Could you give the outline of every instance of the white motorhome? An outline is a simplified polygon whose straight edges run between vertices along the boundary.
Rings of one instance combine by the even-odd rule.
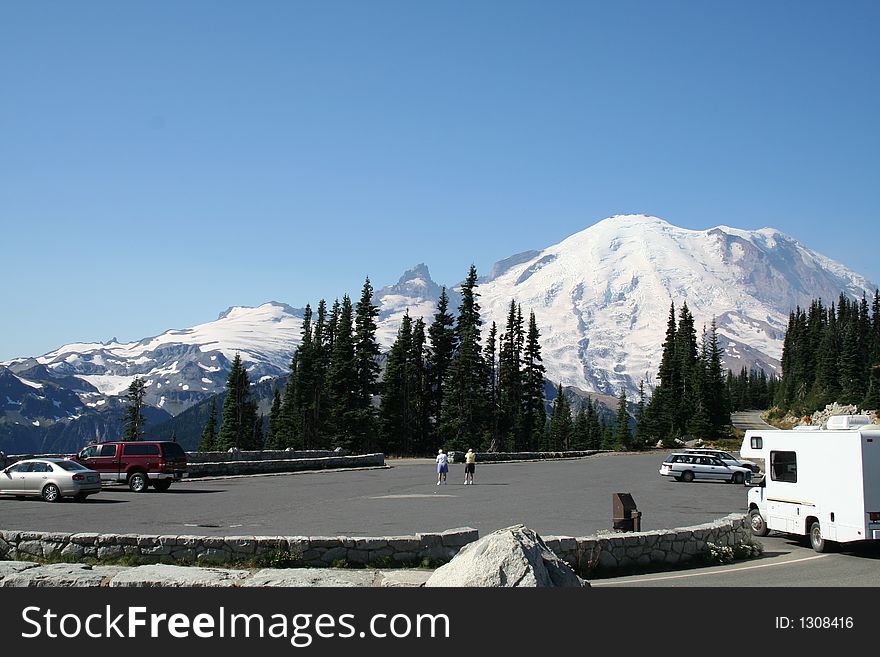
[[[868,540],[880,540],[880,425],[868,424],[872,421],[867,416],[832,416],[823,427],[798,427],[794,430],[750,430],[746,432],[740,452],[742,458],[763,459],[765,475],[760,485],[749,489],[748,504],[752,533],[764,537],[770,530],[808,536],[814,551],[823,552],[831,548],[829,544]]]

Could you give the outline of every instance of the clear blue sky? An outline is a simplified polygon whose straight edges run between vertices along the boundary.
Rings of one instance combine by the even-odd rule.
[[[423,260],[440,284],[460,281],[472,261],[484,273],[494,261],[523,250],[543,248],[614,213],[646,212],[696,230],[723,224],[749,229],[772,226],[879,282],[876,241],[880,204],[880,2],[475,1],[76,1],[5,0],[0,6],[0,225],[2,229],[0,359],[41,353],[75,340],[135,339],[212,320],[226,307],[280,300],[296,306],[359,291],[365,274],[380,288]]]

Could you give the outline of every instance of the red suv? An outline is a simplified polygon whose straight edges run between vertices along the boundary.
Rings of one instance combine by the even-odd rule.
[[[158,491],[163,492],[168,490],[172,482],[181,480],[187,473],[187,455],[178,443],[170,441],[121,441],[94,444],[86,447],[70,458],[101,474],[101,482],[126,483],[133,492],[144,492],[150,484]]]

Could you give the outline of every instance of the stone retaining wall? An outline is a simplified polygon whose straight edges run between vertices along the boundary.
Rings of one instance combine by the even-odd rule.
[[[0,531],[0,560],[56,559],[79,560],[87,558],[110,561],[127,557],[134,561],[183,565],[232,565],[239,563],[317,567],[327,567],[335,564],[401,566],[417,564],[428,558],[433,564],[450,560],[462,547],[478,538],[477,529],[458,528],[439,533],[419,533],[407,536],[355,537],[157,535]],[[706,552],[709,544],[732,547],[752,541],[745,514],[732,514],[715,522],[683,528],[577,537],[553,536],[543,538],[548,547],[581,574],[654,565],[673,565],[687,562]]]
[[[0,531],[0,560],[55,559],[77,561],[87,558],[110,561],[127,558],[134,562],[209,566],[242,563],[315,567],[325,567],[344,562],[355,565],[414,565],[428,558],[433,564],[448,561],[465,545],[479,538],[477,530],[470,528],[459,528],[437,533],[419,533],[407,536],[362,537],[242,536],[157,535]]]
[[[188,453],[188,477],[195,478],[204,477],[271,473],[329,469],[385,466],[384,454],[380,453],[352,456],[341,456],[332,451],[314,451],[293,452],[282,451],[246,452],[229,453],[224,452]],[[65,458],[70,455],[48,454],[40,455],[13,455],[6,457],[7,464],[30,458]],[[219,456],[220,461],[211,461],[206,457]],[[0,463],[0,468],[6,467]]]
[[[217,463],[237,461],[286,460],[337,457],[348,456],[350,452],[343,450],[294,450],[238,450],[203,452],[187,452],[188,463]]]
[[[188,477],[193,478],[212,476],[222,476],[330,469],[385,466],[384,453],[371,454],[354,456],[336,456],[317,458],[296,458],[272,460],[239,460],[220,462],[188,462]]]
[[[604,452],[609,450],[585,450],[581,451],[539,452],[478,452],[476,455],[476,464],[484,463],[499,462],[519,460],[539,460],[573,458],[580,458]],[[465,452],[459,451],[449,451],[450,460],[455,463],[464,463],[465,457]]]
[[[746,516],[742,514],[732,514],[713,522],[689,527],[641,532],[612,533],[586,537],[568,537],[558,536],[544,537],[544,541],[551,550],[567,562],[579,573],[588,574],[597,570],[613,570],[624,568],[680,564],[693,560],[696,556],[705,554],[709,544],[732,547],[751,542],[751,535]]]

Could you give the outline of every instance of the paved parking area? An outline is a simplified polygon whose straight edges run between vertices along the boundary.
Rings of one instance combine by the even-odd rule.
[[[423,459],[389,461],[390,468],[358,471],[300,473],[287,475],[187,481],[173,486],[168,493],[132,493],[122,487],[109,487],[83,504],[70,501],[50,504],[37,500],[0,499],[0,529],[81,532],[224,535],[400,535],[470,526],[484,534],[520,522],[544,535],[588,535],[611,527],[612,492],[630,492],[643,514],[642,530],[691,525],[709,521],[745,509],[747,487],[721,483],[677,483],[657,474],[665,452],[655,451],[646,453],[606,454],[577,460],[478,464],[474,486],[463,486],[463,464],[452,465],[447,485],[436,487],[433,461]]]

